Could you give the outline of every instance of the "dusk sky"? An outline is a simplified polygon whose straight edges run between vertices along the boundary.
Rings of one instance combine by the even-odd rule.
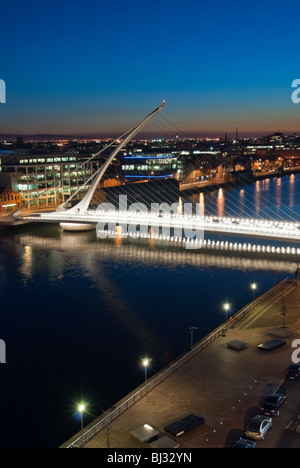
[[[166,107],[161,115],[181,129],[180,136],[228,135],[233,135],[238,125],[241,137],[251,134],[267,134],[275,132],[300,132],[300,104],[294,104],[291,99],[293,80],[300,78],[299,56],[300,48],[298,17],[299,4],[295,1],[255,1],[250,2],[189,0],[183,1],[155,0],[144,2],[132,0],[122,1],[31,1],[7,1],[1,5],[1,54],[0,77],[6,84],[6,104],[0,104],[0,134],[55,134],[108,136],[128,129],[166,100]]]

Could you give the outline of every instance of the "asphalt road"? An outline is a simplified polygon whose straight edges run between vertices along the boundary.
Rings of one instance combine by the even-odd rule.
[[[281,409],[279,416],[273,416],[273,425],[266,435],[265,440],[259,441],[257,443],[257,447],[266,448],[300,448],[300,400],[299,396],[300,388],[300,381],[293,381],[289,380],[284,382],[283,386],[285,388],[287,399],[287,405]]]

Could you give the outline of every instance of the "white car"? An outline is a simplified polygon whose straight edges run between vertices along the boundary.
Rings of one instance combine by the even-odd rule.
[[[250,422],[247,427],[245,432],[246,436],[252,439],[264,440],[266,434],[269,429],[271,428],[272,424],[272,418],[264,415],[256,415]]]

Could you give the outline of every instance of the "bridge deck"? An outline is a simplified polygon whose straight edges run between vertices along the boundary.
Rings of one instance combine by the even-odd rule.
[[[85,223],[100,224],[104,227],[107,223],[112,230],[117,225],[130,226],[146,226],[154,229],[161,228],[168,230],[174,230],[178,233],[182,231],[188,233],[188,237],[192,238],[193,232],[200,239],[204,233],[216,233],[220,234],[269,239],[276,239],[281,241],[300,242],[300,224],[294,223],[275,221],[269,221],[249,219],[243,219],[212,217],[204,217],[196,215],[176,214],[172,215],[149,212],[141,212],[109,210],[105,211],[91,210],[84,213],[72,213],[64,212],[42,213],[27,215],[23,219],[29,220],[33,222],[80,223]]]

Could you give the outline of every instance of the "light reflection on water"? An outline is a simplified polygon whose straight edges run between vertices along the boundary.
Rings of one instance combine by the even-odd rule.
[[[222,303],[229,300],[233,313],[252,299],[250,284],[256,281],[259,295],[274,284],[275,274],[277,281],[295,273],[297,263],[278,259],[244,257],[240,255],[172,249],[166,246],[146,242],[97,239],[95,232],[75,233],[62,232],[58,226],[37,225],[2,232],[0,236],[0,269],[2,318],[0,338],[7,340],[8,364],[0,369],[3,376],[0,407],[2,421],[1,438],[3,446],[45,446],[58,445],[79,430],[77,421],[72,417],[77,400],[90,400],[91,413],[98,416],[103,408],[107,409],[143,381],[143,371],[139,363],[146,355],[152,358],[152,366],[148,373],[156,371],[190,346],[189,326],[199,326],[193,339],[198,340],[224,321]],[[199,203],[200,214],[212,214],[230,216],[271,216],[275,209],[278,216],[288,218],[299,210],[297,191],[297,175],[280,180],[260,181],[253,185],[235,189],[222,189],[213,193],[198,194],[191,197]],[[18,415],[18,430],[12,422]],[[35,430],[42,420],[42,431]]]
[[[205,214],[216,216],[245,217],[267,219],[274,219],[290,221],[295,221],[296,218],[300,219],[300,213],[299,192],[299,183],[300,179],[299,175],[292,175],[281,178],[276,178],[260,180],[247,186],[230,188],[225,187],[210,193],[192,195],[191,199],[198,204],[201,197],[201,206],[205,206]]]

